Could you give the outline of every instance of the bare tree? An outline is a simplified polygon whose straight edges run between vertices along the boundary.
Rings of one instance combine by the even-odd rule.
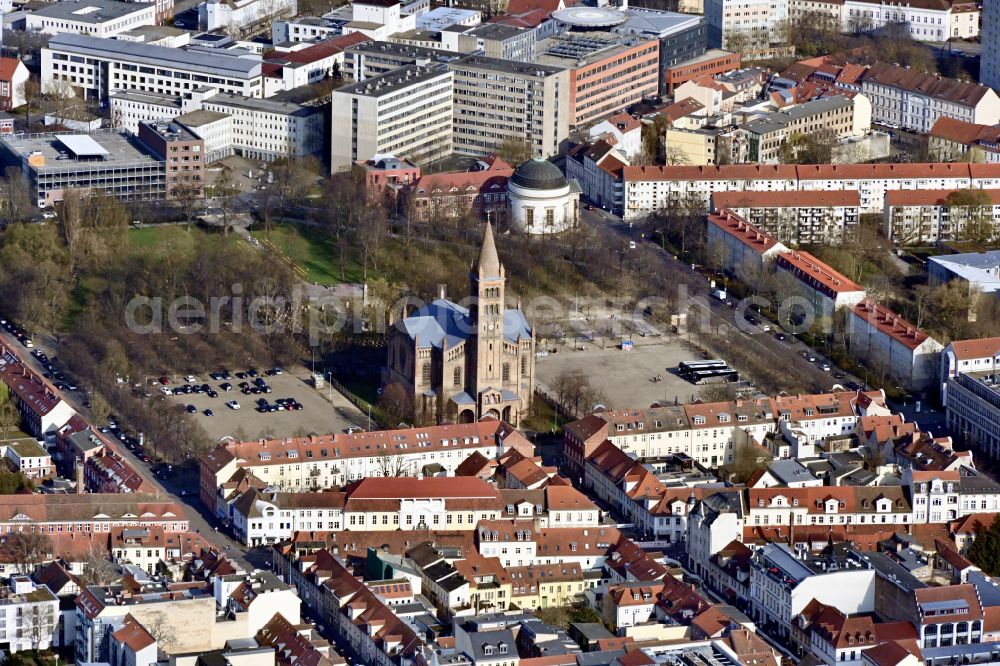
[[[211,195],[217,205],[222,212],[222,218],[224,234],[228,234],[231,229],[235,215],[235,210],[236,198],[240,191],[234,182],[231,170],[224,167],[222,171],[211,189]]]
[[[43,645],[51,645],[57,625],[56,615],[59,607],[55,604],[36,602],[28,605],[20,616],[21,625],[18,629],[18,634],[20,638],[30,641],[33,653],[36,657]]]
[[[0,544],[0,555],[6,561],[13,563],[20,574],[30,574],[51,555],[52,546],[49,537],[43,533],[25,532],[15,532],[5,536]]]
[[[0,434],[2,434],[2,439],[6,440],[11,430],[17,427],[20,422],[20,414],[14,404],[8,399],[4,399],[0,404]],[[3,387],[0,394],[6,393],[6,387]]]
[[[383,454],[376,459],[376,468],[380,476],[386,478],[409,477],[414,475],[413,465],[405,460],[403,456],[399,455]]]
[[[83,558],[83,571],[79,578],[81,585],[86,586],[92,585],[101,586],[110,585],[119,579],[119,571],[111,561],[106,550],[95,544],[88,549]]]
[[[511,138],[503,141],[498,150],[498,155],[509,164],[515,167],[531,158],[533,154],[532,145],[525,139],[517,139]]]
[[[176,645],[178,640],[176,631],[165,612],[156,610],[144,615],[140,621],[142,625],[147,631],[157,642],[159,648],[165,651],[169,651],[172,646]]]

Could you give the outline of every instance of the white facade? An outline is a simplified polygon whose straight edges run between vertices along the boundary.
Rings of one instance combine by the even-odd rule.
[[[347,169],[356,161],[370,159],[376,155],[392,155],[418,163],[424,163],[450,154],[452,145],[453,73],[446,69],[434,69],[417,66],[408,66],[386,75],[374,78],[334,91],[331,104],[331,169],[335,172]]]
[[[58,628],[59,600],[46,586],[37,586],[25,576],[11,577],[9,592],[0,602],[0,642],[7,643],[11,653],[35,649],[46,650],[53,646]]]
[[[110,105],[111,121],[113,126],[125,128],[133,133],[138,133],[138,124],[143,121],[162,120],[167,121],[172,120],[182,112],[178,98],[151,96],[143,96],[124,92],[110,94]]]
[[[995,45],[1000,44],[1000,3],[988,0],[982,3],[982,28],[981,43]],[[982,51],[980,58],[980,83],[995,89],[1000,89],[1000,49],[994,48],[987,48]]]
[[[51,38],[48,47],[41,49],[41,82],[44,91],[50,89],[54,82],[64,81],[82,90],[85,98],[106,99],[113,91],[132,90],[157,94],[179,96],[210,84],[221,91],[252,97],[262,97],[261,58],[237,51],[214,50],[210,53],[72,34],[61,34]]]
[[[156,25],[156,12],[157,8],[155,3],[146,4],[119,2],[104,0],[90,5],[86,0],[72,5],[68,3],[56,3],[38,11],[26,14],[25,19],[26,29],[48,35],[63,33],[77,33],[100,37],[112,37],[121,33],[138,27]],[[102,12],[114,14],[108,18],[100,19]],[[73,7],[72,11],[68,11],[66,7]]]
[[[525,187],[509,181],[507,190],[511,223],[522,232],[533,235],[562,232],[574,227],[577,223],[579,210],[579,188],[575,181],[567,182],[558,188],[544,190]]]
[[[848,321],[848,338],[851,357],[867,362],[870,368],[873,364],[910,389],[923,390],[930,388],[939,376],[939,355],[943,346],[894,314],[866,300],[852,308]]]
[[[704,12],[709,28],[709,47],[729,50],[748,51],[765,49],[769,46],[771,34],[779,24],[788,18],[788,0],[752,0],[748,1],[728,0],[704,0]]]
[[[842,9],[842,28],[844,32],[865,31],[879,29],[890,23],[901,23],[907,25],[913,40],[929,42],[943,42],[949,39],[962,39],[979,36],[979,12],[974,3],[970,6],[961,4],[940,6],[930,6],[926,3],[915,4],[884,1],[845,0]]]
[[[912,190],[991,188],[1000,187],[1000,164],[964,164],[937,163],[916,165],[761,165],[731,165],[715,167],[699,167],[696,172],[690,167],[625,167],[623,173],[624,185],[625,219],[638,219],[691,197],[710,207],[712,192],[823,191],[856,190],[860,193],[860,213],[882,214],[884,208],[886,191],[899,189]]]
[[[622,154],[630,161],[640,154],[642,150],[641,134],[642,130],[642,124],[627,125],[623,127],[618,123],[613,122],[614,118],[600,121],[590,129],[590,138],[595,141],[603,135],[611,135],[614,139],[614,149]]]
[[[230,115],[231,144],[235,151],[246,157],[266,161],[287,157],[299,157],[320,152],[324,144],[324,115],[321,108],[263,99],[250,99],[237,95],[221,93],[207,98],[200,104],[203,110]]]
[[[235,506],[232,513],[233,529],[244,544],[253,546],[288,539],[295,531],[339,531],[343,529],[344,517],[343,507],[333,507],[322,504],[311,506],[306,502],[299,502],[297,506],[281,506],[280,502],[269,500],[267,496],[256,493],[252,508],[245,513]]]
[[[238,34],[247,29],[276,18],[295,16],[297,12],[297,0],[209,0],[198,5],[199,28],[206,31],[224,30],[232,34]]]

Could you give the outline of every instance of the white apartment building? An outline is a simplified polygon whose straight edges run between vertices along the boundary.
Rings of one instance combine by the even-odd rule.
[[[245,96],[221,92],[204,99],[201,103],[202,110],[230,115],[231,143],[235,152],[251,159],[270,161],[286,157],[297,157],[319,153],[324,145],[324,116],[322,107]]]
[[[37,586],[26,576],[13,576],[8,583],[0,588],[0,641],[7,644],[11,653],[35,649],[46,650],[53,646],[59,629],[59,599],[44,585]]]
[[[65,81],[82,91],[85,98],[105,100],[115,91],[136,91],[179,96],[205,86],[212,86],[221,91],[252,97],[262,97],[262,59],[247,52],[198,48],[181,49],[74,34],[60,34],[53,37],[41,52],[41,82],[44,90],[57,81]]]
[[[559,153],[560,146],[569,136],[570,70],[556,66],[510,61],[476,55],[471,55],[448,64],[454,75],[454,122],[453,149],[457,153],[479,157],[498,153],[505,141],[529,141],[533,157],[546,158]]]
[[[704,0],[704,13],[708,26],[708,37],[709,47],[742,52],[765,50],[770,46],[772,35],[779,24],[788,18],[788,0]]]
[[[623,167],[625,219],[638,219],[656,211],[693,199],[709,207],[713,192],[738,192],[745,191],[768,192],[856,190],[861,198],[859,212],[881,214],[884,208],[886,192],[892,190],[968,189],[973,188],[991,189],[1000,187],[1000,164],[930,163],[922,164],[766,165]]]
[[[899,23],[907,25],[912,39],[927,42],[941,42],[951,39],[963,39],[979,36],[979,9],[977,3],[900,3],[889,0],[845,0],[841,10],[842,30],[846,32],[867,31],[878,29],[890,23]]]
[[[976,513],[996,513],[1000,508],[1000,485],[985,475],[969,468],[965,467],[959,470],[934,472],[930,471],[916,471],[909,469],[904,473],[903,482],[908,484],[913,503],[913,522],[918,524],[947,522]]]
[[[75,33],[100,37],[112,37],[121,33],[138,27],[157,25],[157,3],[142,3],[124,2],[117,0],[85,0],[81,2],[57,2],[48,4],[25,15],[26,30],[52,35],[63,33]]]
[[[453,475],[456,468],[474,452],[494,461],[507,449],[516,448],[530,454],[533,447],[522,435],[508,425],[496,420],[472,423],[397,430],[225,443],[206,453],[200,460],[200,496],[203,504],[224,518],[228,512],[227,501],[236,487],[233,478],[243,469],[280,492],[300,492],[345,485],[350,482],[368,478],[397,475],[419,476],[426,465],[440,465],[445,475]]]
[[[344,494],[332,492],[318,493],[287,493],[261,492],[251,488],[233,503],[231,515],[234,531],[244,544],[256,546],[290,538],[295,531],[339,531],[343,529]]]
[[[871,370],[882,372],[900,382],[910,390],[925,390],[931,387],[938,377],[939,354],[943,347],[940,343],[887,308],[867,298],[851,308],[848,320],[848,343],[851,356],[862,361]]]
[[[453,72],[445,68],[411,65],[390,73],[335,90],[331,101],[331,168],[333,172],[345,170],[357,161],[369,160],[376,155],[387,154],[422,164],[447,156],[452,152]]]
[[[832,606],[846,614],[869,613],[875,611],[875,569],[850,553],[827,558],[810,556],[808,552],[796,552],[783,543],[769,543],[755,552],[751,561],[750,595],[751,601],[751,615],[757,622],[777,625],[782,636],[789,637],[792,620],[813,600]]]
[[[706,240],[708,247],[721,248],[724,254],[722,265],[730,272],[741,279],[754,279],[762,273],[766,266],[772,263],[779,254],[789,249],[762,230],[725,208],[717,208],[715,212],[708,215]],[[713,196],[713,205],[716,200]]]
[[[940,117],[947,117],[962,121],[984,125],[995,125],[1000,123],[1000,98],[993,89],[983,85],[941,77],[894,65],[876,63],[862,77],[862,92],[869,98],[872,108],[872,120],[877,123],[900,127],[922,133],[928,133]]]
[[[111,124],[115,127],[121,127],[127,129],[134,134],[138,132],[138,126],[140,122],[154,120],[170,121],[184,112],[181,98],[176,96],[151,94],[133,91],[119,91],[111,93],[109,97]]]
[[[885,197],[884,230],[886,237],[896,245],[936,244],[940,241],[955,241],[967,238],[966,231],[971,222],[977,226],[982,225],[977,231],[977,235],[989,231],[989,236],[995,237],[1000,226],[1000,191],[991,189],[983,191],[990,204],[971,206],[951,205],[948,198],[953,192],[946,190],[904,190],[887,192]]]
[[[240,34],[249,29],[274,19],[292,17],[297,13],[297,0],[208,0],[199,4],[197,8],[198,14],[199,28],[206,31],[223,30],[230,34]]]

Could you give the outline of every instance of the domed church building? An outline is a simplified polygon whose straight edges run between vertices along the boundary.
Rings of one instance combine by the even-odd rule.
[[[470,273],[470,295],[468,308],[441,297],[394,324],[389,334],[387,368],[384,386],[397,383],[407,391],[414,407],[414,419],[423,423],[447,421],[467,423],[486,418],[501,419],[516,427],[528,412],[534,388],[535,334],[520,308],[507,309],[505,301],[505,270],[499,259],[491,223],[487,223],[480,254]]]
[[[532,158],[517,167],[507,183],[510,222],[513,227],[527,234],[559,233],[575,226],[579,218],[579,202],[581,190],[575,179],[567,180],[556,165],[544,159]]]

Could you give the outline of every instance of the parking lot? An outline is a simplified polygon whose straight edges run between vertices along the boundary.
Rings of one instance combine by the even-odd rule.
[[[700,388],[673,373],[680,362],[701,359],[700,353],[676,337],[635,339],[633,351],[624,351],[609,344],[602,350],[600,342],[579,344],[585,351],[571,351],[569,346],[560,345],[557,352],[536,359],[536,383],[541,390],[551,393],[550,385],[561,373],[586,367],[590,384],[605,395],[610,408],[646,407],[657,401],[670,401],[689,402],[698,395]],[[658,375],[661,381],[651,381]]]
[[[308,434],[312,432],[324,434],[343,433],[351,424],[367,428],[367,415],[363,414],[336,391],[327,387],[317,391],[312,385],[304,368],[285,369],[281,375],[265,376],[260,371],[260,377],[272,388],[272,393],[245,395],[240,392],[239,383],[243,381],[253,382],[253,378],[240,379],[235,376],[236,370],[229,370],[233,377],[228,380],[213,380],[207,372],[196,376],[198,385],[207,383],[219,396],[211,397],[204,393],[163,396],[157,392],[153,400],[164,400],[180,409],[192,404],[198,412],[190,414],[206,431],[214,441],[227,436],[239,438],[282,437]],[[278,399],[292,398],[302,406],[302,410],[292,411],[287,410],[262,413],[256,410],[258,399],[265,399],[272,405]],[[169,378],[169,388],[185,383],[183,377]],[[240,405],[239,409],[231,409],[225,403],[235,399]],[[232,390],[227,392],[219,388],[226,382],[232,384]],[[213,415],[208,417],[204,410],[211,410]]]

